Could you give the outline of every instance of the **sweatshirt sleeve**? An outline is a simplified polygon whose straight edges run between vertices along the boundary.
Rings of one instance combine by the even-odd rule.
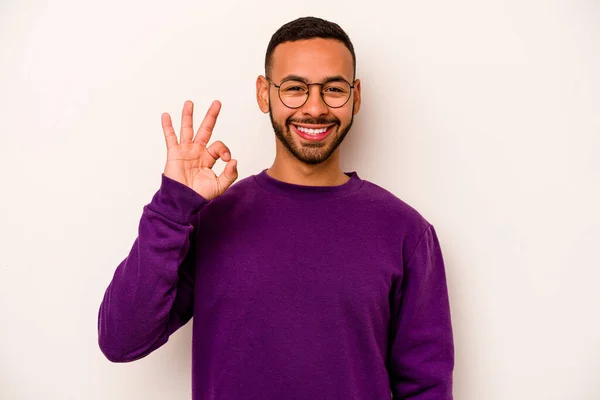
[[[208,201],[188,187],[162,174],[160,187],[148,205],[144,206],[138,229],[138,235],[128,255],[118,266],[105,292],[98,314],[98,340],[101,351],[111,362],[130,362],[144,357],[167,342],[170,335],[190,320],[193,313],[195,262],[195,246],[198,212]]]
[[[434,227],[430,224],[419,240],[414,251],[405,265],[402,280],[395,291],[394,299],[396,314],[392,321],[392,332],[390,354],[390,381],[394,399],[410,400],[453,400],[452,386],[454,363],[454,349],[448,293],[442,253]]]

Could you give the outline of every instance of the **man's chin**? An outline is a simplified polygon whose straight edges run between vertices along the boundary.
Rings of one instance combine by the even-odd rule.
[[[304,138],[294,132],[294,128],[290,127],[291,123],[281,126],[275,123],[270,112],[272,125],[276,136],[281,144],[298,160],[308,165],[317,165],[328,160],[339,146],[344,139],[352,124],[352,120],[347,127],[343,127],[342,132],[340,125],[336,124],[324,139],[312,141]]]
[[[287,137],[292,139],[292,143],[288,143],[286,146],[298,160],[310,165],[317,165],[327,160],[333,152],[330,148],[334,145],[330,142],[331,138],[328,137],[320,141],[310,141],[298,136],[294,133],[289,133],[291,135]]]

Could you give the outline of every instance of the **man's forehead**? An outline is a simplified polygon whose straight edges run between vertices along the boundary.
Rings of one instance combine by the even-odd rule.
[[[315,39],[302,40],[291,42],[285,42],[277,46],[273,53],[271,75],[281,78],[285,76],[292,75],[303,77],[307,80],[316,80],[321,81],[332,76],[343,76],[347,81],[352,81],[353,75],[353,61],[351,53],[343,43],[337,40],[330,39],[315,38]]]

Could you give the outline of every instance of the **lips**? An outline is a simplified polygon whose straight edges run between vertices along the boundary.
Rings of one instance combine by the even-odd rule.
[[[315,141],[323,140],[324,138],[328,136],[335,126],[336,125],[324,126],[304,126],[293,124],[291,124],[295,133],[306,140]]]

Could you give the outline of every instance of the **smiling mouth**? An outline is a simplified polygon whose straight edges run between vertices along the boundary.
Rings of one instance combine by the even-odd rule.
[[[295,124],[291,124],[295,132],[301,137],[307,140],[315,141],[321,140],[328,136],[328,135],[333,129],[336,125],[322,126],[316,126],[312,127],[300,126]]]
[[[293,124],[296,129],[301,132],[313,135],[318,135],[324,133],[332,127],[333,125],[328,126],[320,127],[309,128],[304,126],[300,126],[295,124]]]

